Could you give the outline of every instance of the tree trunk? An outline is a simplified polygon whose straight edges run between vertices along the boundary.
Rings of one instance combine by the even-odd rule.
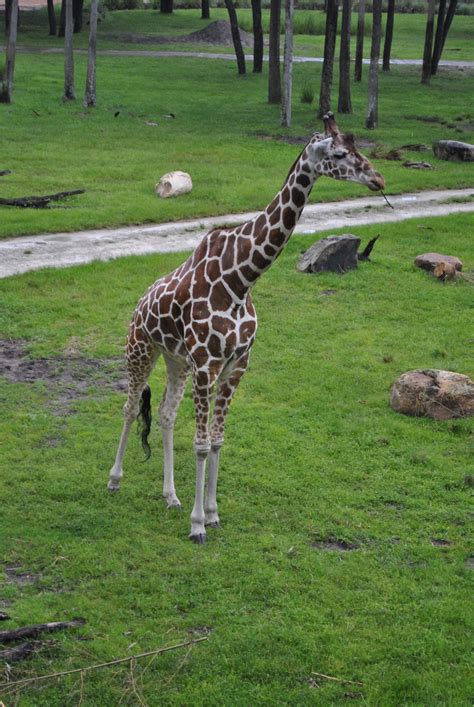
[[[252,0],[253,39],[253,73],[261,73],[263,65],[263,55],[264,45],[262,21],[261,6],[261,0]]]
[[[173,12],[173,0],[160,0],[160,13],[165,14],[172,14]]]
[[[201,0],[201,19],[210,19],[210,7],[209,0]]]
[[[74,33],[78,33],[81,32],[83,25],[83,8],[84,0],[73,0],[73,15],[74,29]]]
[[[342,17],[340,47],[339,74],[339,85],[338,112],[345,113],[352,113],[350,82],[350,48],[351,20],[352,0],[343,0],[342,7]]]
[[[387,16],[386,25],[384,46],[383,57],[383,71],[390,71],[390,64],[391,50],[393,34],[394,19],[395,9],[395,0],[388,0],[387,11]]]
[[[58,37],[64,37],[65,35],[65,6],[66,0],[62,0],[61,5],[60,16],[58,32]]]
[[[16,47],[18,19],[18,0],[11,0],[10,8],[9,31],[6,49],[6,62],[4,70],[3,81],[0,93],[0,102],[9,104],[12,100]]]
[[[86,83],[84,102],[85,107],[96,107],[96,58],[97,36],[98,6],[98,0],[91,0],[90,13],[90,31],[89,36],[88,61]]]
[[[49,25],[49,35],[55,36],[57,31],[56,18],[54,6],[54,0],[47,0],[48,19]]]
[[[65,0],[65,45],[64,68],[64,89],[63,100],[67,101],[75,99],[74,79],[73,35],[73,15],[72,0]]]
[[[280,0],[271,0],[270,11],[269,46],[269,65],[268,88],[268,102],[274,104],[279,104],[281,101],[281,87],[280,64],[280,8],[281,4]]]
[[[9,36],[10,21],[12,4],[12,0],[5,0],[5,13],[4,17],[5,25],[5,36]]]
[[[246,73],[245,57],[242,46],[235,7],[232,0],[225,0],[225,4],[228,12],[230,21],[232,38],[238,67],[238,73],[241,75]]]
[[[362,77],[363,53],[365,22],[365,0],[359,0],[357,34],[356,47],[355,62],[354,79],[356,82],[360,82]]]
[[[319,106],[319,112],[318,114],[320,118],[330,110],[331,105],[331,92],[337,27],[338,13],[338,0],[327,0],[327,6],[325,36],[324,55],[321,80]]]
[[[378,117],[378,65],[380,53],[381,33],[381,0],[373,0],[372,36],[368,88],[368,109],[365,127],[371,129],[377,127]]]
[[[432,48],[433,40],[435,5],[436,0],[428,0],[427,17],[423,58],[422,73],[421,83],[426,84],[430,84],[431,72]]]
[[[436,74],[444,46],[455,12],[458,0],[450,0],[446,16],[444,20],[442,32],[442,37],[441,42],[439,48],[436,47],[436,41],[435,43],[435,47],[433,51],[432,65],[431,69],[432,75]]]
[[[436,58],[438,58],[438,62],[441,54],[442,41],[446,10],[446,0],[439,0],[438,13],[433,50],[431,64],[431,74],[435,76],[437,69],[437,63]]]
[[[281,125],[285,127],[290,127],[291,123],[292,103],[292,81],[293,59],[293,26],[294,0],[285,0],[285,33],[283,87],[281,114]]]

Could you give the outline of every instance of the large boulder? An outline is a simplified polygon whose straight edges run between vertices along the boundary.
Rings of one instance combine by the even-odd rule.
[[[325,271],[330,271],[343,273],[348,270],[357,268],[358,261],[357,254],[358,247],[360,243],[360,239],[352,234],[345,234],[340,236],[328,236],[313,244],[301,257],[297,265],[297,269],[301,272],[314,273]]]
[[[474,145],[454,140],[441,140],[433,143],[433,152],[439,159],[451,161],[474,161]]]
[[[190,192],[192,189],[192,183],[191,176],[187,173],[179,171],[173,171],[162,176],[155,187],[155,193],[162,198],[166,198],[173,197]]]
[[[439,264],[443,263],[451,265],[458,271],[462,271],[463,264],[461,260],[455,256],[451,256],[438,253],[431,252],[418,255],[415,259],[415,263],[416,267],[426,270],[432,273]]]
[[[396,411],[407,415],[428,417],[438,420],[444,420],[453,418],[466,417],[474,414],[474,383],[465,375],[449,371],[430,369],[424,370],[420,369],[403,373],[392,387],[390,403],[392,408]]]

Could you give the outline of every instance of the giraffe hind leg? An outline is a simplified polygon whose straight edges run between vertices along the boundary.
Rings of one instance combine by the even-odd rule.
[[[127,343],[128,395],[124,408],[124,422],[115,461],[109,474],[108,491],[117,491],[120,486],[120,482],[123,475],[122,463],[131,427],[141,411],[143,424],[141,432],[143,445],[146,453],[149,449],[147,438],[152,418],[149,414],[149,397],[146,382],[155,364],[158,354],[157,350],[149,343],[139,337],[139,332],[135,331],[132,326]]]

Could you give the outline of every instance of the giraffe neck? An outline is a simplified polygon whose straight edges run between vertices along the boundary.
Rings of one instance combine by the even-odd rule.
[[[235,268],[235,275],[239,275],[233,280],[239,285],[234,289],[239,299],[243,299],[246,293],[255,282],[273,263],[287,244],[300,217],[315,181],[319,175],[308,159],[306,148],[292,167],[282,188],[264,211],[252,220],[240,227],[239,231],[243,236],[247,236],[250,242],[250,253],[248,248],[244,249],[245,260],[237,261]]]

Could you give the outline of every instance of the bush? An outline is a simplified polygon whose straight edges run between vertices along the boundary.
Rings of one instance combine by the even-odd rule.
[[[300,97],[300,101],[303,103],[310,104],[313,102],[314,98],[314,92],[313,88],[308,85],[304,85],[301,91]]]

